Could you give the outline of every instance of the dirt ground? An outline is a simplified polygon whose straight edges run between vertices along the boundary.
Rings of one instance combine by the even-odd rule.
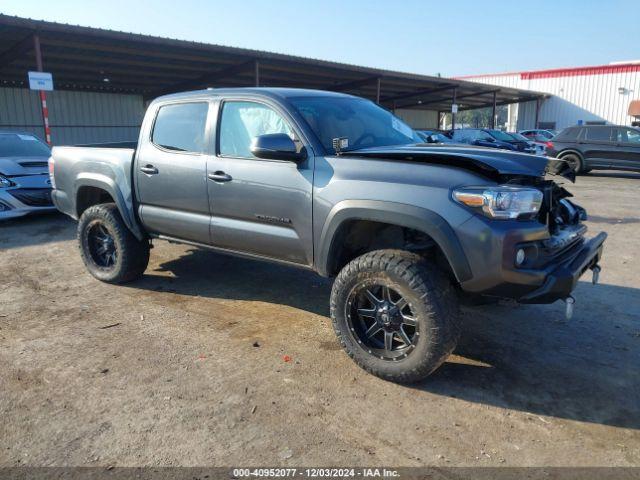
[[[76,248],[75,222],[59,214],[0,223],[0,466],[165,466],[321,466],[382,465],[405,466],[640,466],[640,214],[637,209],[640,175],[603,173],[581,177],[571,189],[590,214],[590,232],[608,231],[600,285],[593,287],[587,274],[576,291],[576,315],[566,322],[562,303],[545,306],[493,305],[464,310],[464,334],[455,355],[424,383],[408,387],[389,383],[362,372],[338,347],[328,316],[329,282],[309,272],[220,255],[157,241],[145,278],[126,286],[112,286],[95,281],[84,269]]]

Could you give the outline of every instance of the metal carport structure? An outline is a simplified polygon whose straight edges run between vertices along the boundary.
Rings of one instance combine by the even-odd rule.
[[[161,94],[208,87],[273,86],[310,88],[340,91],[369,98],[391,110],[406,109],[450,112],[454,102],[460,111],[542,99],[544,94],[524,90],[481,84],[460,80],[400,72],[268,52],[50,22],[4,15],[0,15],[0,87],[28,88],[27,72],[40,69],[52,73],[56,90],[135,94],[147,101]]]

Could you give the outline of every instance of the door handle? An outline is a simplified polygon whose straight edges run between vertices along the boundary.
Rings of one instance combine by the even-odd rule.
[[[218,182],[228,182],[232,180],[231,176],[222,171],[216,171],[216,172],[208,174],[208,178],[211,180]]]
[[[141,171],[144,173],[149,175],[156,174],[158,173],[158,169],[152,165],[150,164],[148,164],[140,168],[140,172]]]

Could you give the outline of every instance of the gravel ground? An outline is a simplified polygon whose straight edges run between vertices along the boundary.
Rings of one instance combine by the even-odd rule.
[[[639,466],[640,462],[640,222],[637,197],[640,175],[602,173],[580,177],[571,190],[590,213],[590,232],[608,231],[601,283],[594,287],[586,276],[577,289],[575,319],[565,322],[563,304],[528,306],[502,304],[464,310],[464,335],[454,356],[426,381],[415,386],[399,386],[364,373],[338,347],[328,316],[329,282],[309,272],[157,242],[145,278],[124,287],[101,284],[85,271],[76,248],[74,221],[59,215],[25,218],[0,225],[0,466],[177,466],[318,465],[471,466]]]

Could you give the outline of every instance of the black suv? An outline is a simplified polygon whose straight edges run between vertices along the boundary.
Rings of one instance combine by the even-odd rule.
[[[621,126],[595,126],[591,125],[571,127],[565,129],[547,143],[547,155],[563,159],[569,162],[576,172],[588,172],[592,169],[611,169],[640,171],[640,128]]]

